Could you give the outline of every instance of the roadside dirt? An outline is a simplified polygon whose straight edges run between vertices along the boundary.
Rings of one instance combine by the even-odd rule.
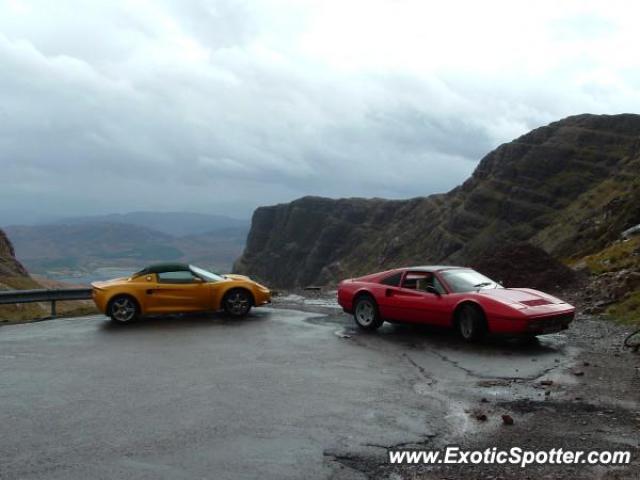
[[[640,356],[621,349],[620,345],[627,330],[597,319],[584,317],[577,320],[567,336],[570,344],[580,349],[571,366],[534,383],[540,394],[527,397],[514,396],[512,400],[478,405],[490,420],[495,419],[497,425],[492,433],[471,435],[457,442],[463,447],[482,450],[493,447],[508,449],[515,446],[531,450],[547,450],[554,448],[577,450],[628,450],[632,452],[633,464],[625,467],[571,465],[541,465],[529,466],[525,469],[515,466],[481,465],[461,465],[445,468],[411,467],[398,469],[383,465],[373,474],[374,478],[396,473],[402,478],[429,479],[455,478],[460,479],[636,479],[640,478]],[[498,419],[505,413],[513,417],[514,425],[506,425]]]
[[[484,376],[472,368],[459,383],[445,379],[432,379],[424,384],[430,396],[439,395],[442,400],[461,405],[468,427],[460,430],[452,423],[450,431],[439,432],[422,443],[381,446],[374,450],[332,453],[327,458],[335,467],[334,478],[411,479],[615,479],[640,479],[640,356],[622,348],[622,341],[631,328],[616,325],[597,316],[579,315],[569,330],[562,335],[563,350],[571,353],[536,377],[488,375]],[[435,465],[395,466],[388,463],[388,449],[440,449],[452,443],[465,449],[482,450],[495,447],[507,450],[514,447],[530,450],[549,450],[553,448],[588,451],[593,450],[630,450],[633,464],[623,467],[576,465],[531,465],[524,469],[513,465]],[[273,303],[279,308],[290,308],[328,314],[331,321],[345,328],[336,332],[351,341],[359,342],[366,348],[375,347],[374,337],[362,337],[352,326],[352,319],[341,312],[335,301],[335,292],[299,292],[280,295]],[[430,347],[421,340],[429,338],[430,332],[416,331],[414,343],[407,343],[408,364],[414,351]],[[549,341],[547,337],[538,345],[509,346],[505,354],[520,355],[531,349],[532,353]],[[488,345],[476,346],[481,352],[495,347],[496,354],[506,350],[488,340]],[[407,367],[421,369],[428,381],[428,368],[415,363]],[[540,361],[533,354],[531,362]]]

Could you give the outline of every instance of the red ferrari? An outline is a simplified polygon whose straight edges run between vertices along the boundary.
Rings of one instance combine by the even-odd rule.
[[[500,284],[469,268],[446,266],[424,266],[397,269],[341,281],[338,291],[338,302],[347,313],[352,313],[358,326],[367,330],[374,330],[380,327],[384,321],[428,324],[455,328],[465,340],[477,340],[487,333],[498,334],[535,336],[567,329],[575,314],[575,308],[562,300],[536,290],[524,288],[504,288]]]

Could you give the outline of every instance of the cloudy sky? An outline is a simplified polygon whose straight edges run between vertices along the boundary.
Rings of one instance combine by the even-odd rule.
[[[255,206],[291,200],[304,195],[408,197],[446,191],[462,181],[487,151],[531,129],[571,114],[640,112],[639,3],[631,1],[351,0],[126,0],[58,1],[0,0],[0,224],[24,222],[40,217],[142,210],[183,210],[249,216]]]

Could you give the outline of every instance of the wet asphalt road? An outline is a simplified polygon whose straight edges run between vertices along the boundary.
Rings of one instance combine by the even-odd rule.
[[[248,319],[235,321],[216,316],[147,319],[131,325],[112,325],[105,317],[97,316],[0,327],[0,479],[170,478],[269,479],[361,478],[358,472],[345,467],[344,459],[356,454],[383,457],[388,446],[456,439],[476,427],[464,410],[481,396],[501,397],[501,379],[519,379],[516,388],[528,389],[528,381],[551,376],[574,355],[559,335],[550,336],[540,344],[527,347],[502,342],[470,347],[451,334],[386,324],[376,335],[356,332],[345,315],[322,316],[317,314],[267,308],[255,310]],[[482,426],[489,432],[495,425]]]

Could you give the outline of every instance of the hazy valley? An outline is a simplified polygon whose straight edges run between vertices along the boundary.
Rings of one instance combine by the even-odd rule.
[[[168,261],[194,263],[216,271],[229,271],[234,260],[241,254],[248,229],[248,222],[222,216],[182,213],[139,212],[123,215],[111,215],[63,219],[51,224],[23,226],[9,226],[4,229],[13,244],[17,257],[29,272],[71,283],[86,284],[93,280],[125,275],[150,263]]]

